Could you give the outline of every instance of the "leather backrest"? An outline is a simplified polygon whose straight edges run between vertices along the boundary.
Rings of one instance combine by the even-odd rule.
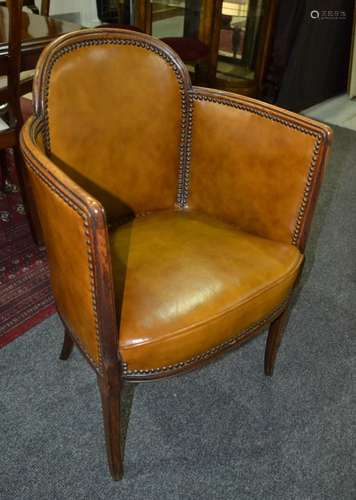
[[[177,200],[177,189],[180,170],[184,162],[187,106],[187,90],[190,85],[188,72],[173,52],[161,42],[145,35],[123,30],[102,29],[98,30],[85,30],[63,37],[49,47],[39,62],[35,86],[36,113],[46,120],[46,146],[49,157],[76,182],[102,203],[110,220],[131,214],[137,214],[174,207]]]

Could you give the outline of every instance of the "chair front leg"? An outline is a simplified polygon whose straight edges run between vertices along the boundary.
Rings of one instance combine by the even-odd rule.
[[[101,397],[105,435],[107,458],[111,475],[114,480],[118,480],[122,479],[123,473],[123,467],[121,443],[121,417],[120,413],[121,403],[121,388],[122,384],[119,367],[116,374],[112,369],[102,376],[99,374],[97,379]]]
[[[264,367],[265,375],[269,376],[273,376],[274,367],[277,355],[278,350],[281,342],[288,319],[289,310],[288,305],[283,311],[270,325],[267,338],[265,352],[265,360]]]

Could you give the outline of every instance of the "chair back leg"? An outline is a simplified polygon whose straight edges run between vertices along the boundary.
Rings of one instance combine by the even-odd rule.
[[[63,360],[67,360],[69,357],[73,349],[74,343],[70,334],[66,327],[64,333],[64,340],[62,350],[60,355],[60,359]]]
[[[277,355],[278,350],[282,339],[283,335],[288,319],[289,310],[288,305],[284,310],[270,325],[267,338],[265,352],[265,361],[264,365],[265,375],[272,376]]]

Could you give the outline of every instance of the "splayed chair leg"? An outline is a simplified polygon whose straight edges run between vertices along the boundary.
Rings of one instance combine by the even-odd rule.
[[[118,373],[110,377],[106,375],[102,376],[98,375],[98,386],[100,391],[102,406],[107,456],[108,463],[111,475],[114,480],[118,480],[122,479],[123,473],[123,465],[121,445],[121,417],[120,413],[121,387],[121,382],[119,374],[119,369]]]
[[[67,360],[72,352],[74,343],[67,329],[65,329],[64,336],[64,340],[62,350],[60,355],[60,359],[63,360]]]
[[[288,320],[288,316],[289,312],[287,306],[282,313],[271,323],[269,329],[266,343],[265,356],[265,360],[264,367],[265,375],[269,376],[273,376],[274,367],[277,354],[283,335]]]

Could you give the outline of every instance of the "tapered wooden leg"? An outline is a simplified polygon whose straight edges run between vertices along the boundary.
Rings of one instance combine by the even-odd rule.
[[[265,354],[265,363],[264,365],[265,375],[272,376],[277,355],[278,349],[280,345],[288,318],[288,306],[271,324],[269,328],[266,345]]]
[[[73,349],[74,343],[67,329],[65,329],[64,336],[64,340],[62,350],[60,355],[60,359],[63,360],[67,360],[69,357]]]
[[[106,445],[107,459],[111,475],[114,480],[118,480],[122,479],[123,473],[123,466],[121,444],[121,423],[120,412],[121,384],[118,370],[117,376],[116,374],[102,376],[98,376],[98,384],[101,396]]]

